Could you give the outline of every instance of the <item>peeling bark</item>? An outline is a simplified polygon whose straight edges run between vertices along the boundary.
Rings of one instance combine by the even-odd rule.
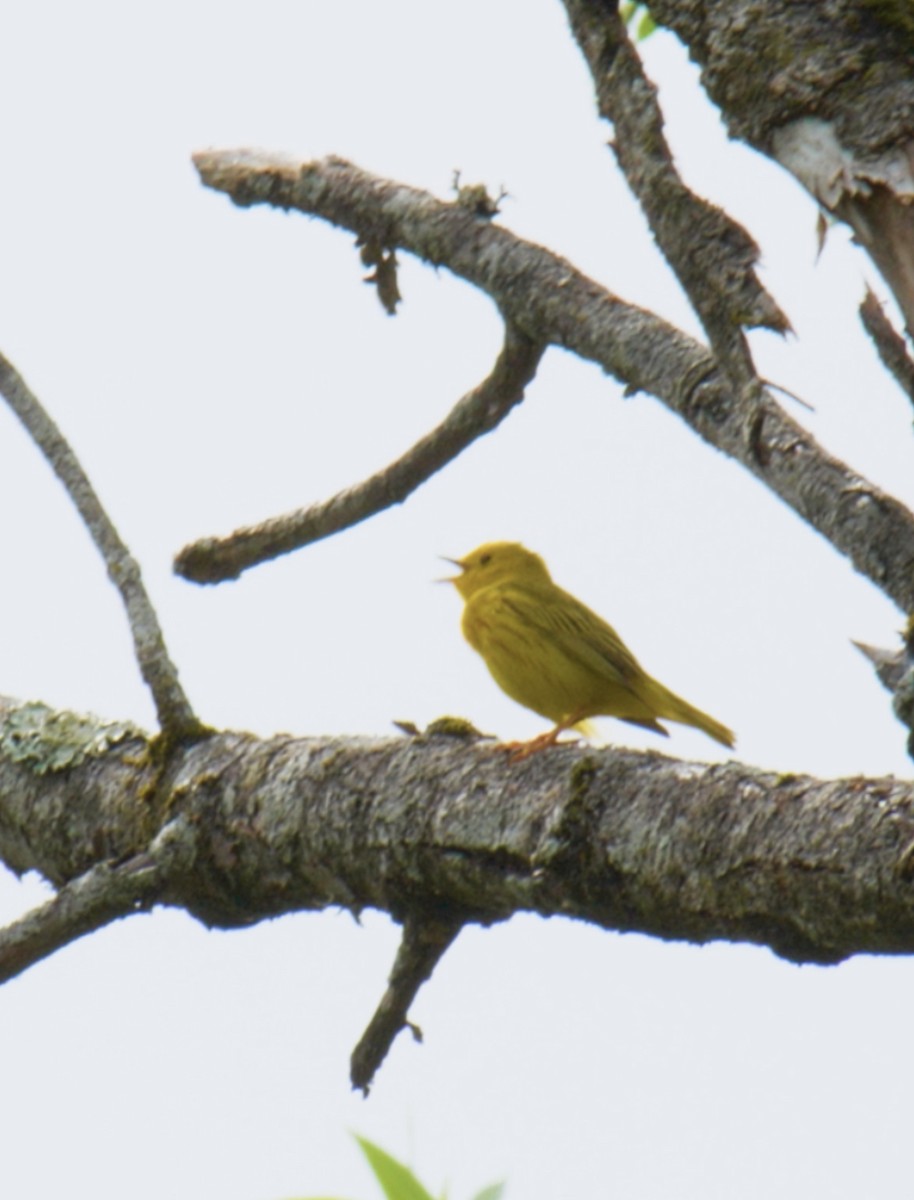
[[[914,327],[914,11],[905,0],[832,0],[828,3],[797,3],[793,0],[651,0],[651,15],[678,34],[701,69],[703,83],[731,133],[782,164],[828,210],[851,226],[896,297],[910,332]]]

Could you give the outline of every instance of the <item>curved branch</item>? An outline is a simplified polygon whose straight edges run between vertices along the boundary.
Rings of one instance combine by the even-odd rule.
[[[11,363],[0,354],[0,392],[42,452],[69,495],[105,563],[109,577],[119,593],[125,608],[138,664],[143,678],[152,694],[162,732],[178,738],[199,736],[204,728],[194,713],[178,679],[178,673],[168,654],[159,622],[142,580],[140,570],[104,509],[74,451]]]
[[[809,433],[787,415],[767,392],[758,401],[743,388],[738,395],[721,377],[716,362],[703,345],[652,314],[623,302],[563,259],[456,205],[440,202],[424,191],[383,180],[337,158],[305,163],[254,151],[208,151],[194,156],[202,181],[245,206],[263,203],[313,214],[385,245],[402,248],[437,266],[444,266],[489,294],[504,315],[534,343],[553,342],[597,363],[631,389],[650,392],[680,416],[706,441],[737,460],[826,538],[906,613],[914,611],[914,518],[905,507],[823,450]]]
[[[502,349],[488,378],[460,399],[443,422],[396,461],[363,482],[341,492],[326,501],[234,532],[226,537],[201,539],[181,549],[173,564],[176,573],[196,583],[215,583],[236,578],[249,568],[345,529],[407,498],[415,490],[481,436],[495,428],[523,398],[525,388],[532,379],[545,348],[542,343],[533,343],[509,323],[506,327]]]

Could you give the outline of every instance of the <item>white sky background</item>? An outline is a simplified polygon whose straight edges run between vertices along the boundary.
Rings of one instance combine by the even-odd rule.
[[[594,367],[551,351],[521,410],[398,509],[219,588],[197,589],[171,575],[171,557],[185,542],[325,497],[397,456],[489,371],[502,334],[488,299],[402,255],[400,315],[383,314],[348,235],[295,215],[240,209],[200,186],[189,160],[194,149],[246,145],[315,157],[329,152],[447,197],[453,170],[511,192],[501,218],[508,227],[561,253],[618,294],[698,332],[606,148],[587,73],[556,1],[277,3],[7,4],[3,74],[0,342],[72,441],[143,569],[190,696],[207,722],[262,732],[390,734],[392,721],[458,713],[507,738],[534,735],[544,724],[503,697],[458,633],[458,597],[429,582],[443,571],[436,555],[461,555],[485,539],[518,538],[545,556],[558,580],[610,619],[653,674],[737,730],[741,758],[775,770],[909,775],[902,729],[850,638],[892,646],[902,615],[749,475],[704,445],[651,397],[629,399]],[[348,1055],[380,997],[397,938],[383,916],[298,915],[242,933],[210,933],[179,913],[128,920],[71,947],[0,990],[0,1171],[4,1196],[252,1200],[332,1193],[357,1200],[377,1194],[347,1129],[371,1136],[457,1200],[501,1177],[512,1200],[851,1197],[896,1193],[909,1177],[914,963],[860,959],[832,969],[791,967],[761,948],[672,946],[533,917],[462,934],[413,1009],[426,1044],[399,1039],[367,1102],[348,1090]],[[795,326],[797,338],[752,335],[761,371],[813,403],[816,413],[790,408],[830,450],[911,504],[911,409],[879,367],[855,311],[873,270],[838,229],[815,264],[815,206],[783,172],[726,139],[677,43],[660,33],[644,47],[685,179],[745,223],[763,247],[765,280]],[[119,603],[66,498],[13,419],[0,411],[0,501],[3,507],[2,691],[151,725],[152,710],[133,663]],[[36,883],[1,877],[0,914],[10,919],[42,894]],[[715,745],[679,727],[663,749],[682,757],[715,757]],[[606,739],[657,748],[649,734],[604,721]]]

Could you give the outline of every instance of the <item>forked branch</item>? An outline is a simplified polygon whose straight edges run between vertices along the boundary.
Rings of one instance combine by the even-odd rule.
[[[436,266],[444,266],[490,295],[502,313],[532,344],[554,343],[596,363],[632,390],[648,391],[677,413],[706,441],[742,464],[839,550],[906,613],[914,611],[914,516],[899,502],[831,456],[764,391],[759,398],[754,388],[733,389],[706,347],[649,312],[627,304],[557,256],[468,211],[459,204],[447,204],[422,191],[378,178],[339,158],[302,163],[280,156],[248,151],[208,151],[194,157],[204,183],[228,194],[239,205],[267,204],[319,216],[366,239],[410,252]]]

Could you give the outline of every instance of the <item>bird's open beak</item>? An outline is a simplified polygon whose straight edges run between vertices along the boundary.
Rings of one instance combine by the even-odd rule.
[[[465,569],[461,561],[444,556],[439,556],[442,560],[460,569],[461,572]],[[449,576],[436,579],[434,582],[444,582],[455,583],[461,576]]]

